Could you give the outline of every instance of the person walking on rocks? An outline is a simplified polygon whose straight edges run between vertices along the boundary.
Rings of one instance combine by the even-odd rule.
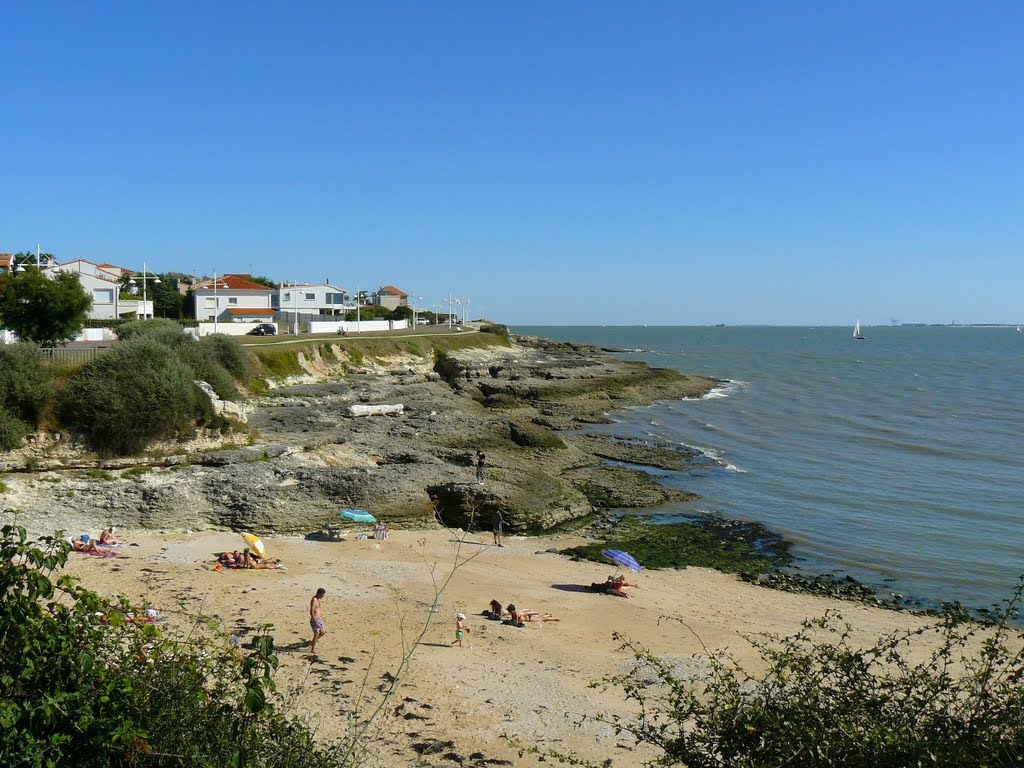
[[[498,547],[502,547],[503,528],[506,523],[500,510],[496,508],[492,514],[492,527],[494,542]]]
[[[484,480],[484,473],[485,455],[478,449],[476,452],[476,478],[477,484],[483,484]]]
[[[313,637],[311,641],[311,653],[316,656],[316,647],[317,641],[323,637],[326,633],[323,619],[321,602],[326,593],[325,588],[319,588],[313,597],[310,602],[310,626],[313,632]]]

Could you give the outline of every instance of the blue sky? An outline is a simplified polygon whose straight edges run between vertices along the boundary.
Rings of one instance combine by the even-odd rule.
[[[834,323],[908,321],[1022,321],[1024,227],[1024,3],[579,2],[507,5],[464,2],[363,4],[211,3],[123,4],[114,9],[82,3],[4,4],[0,35],[7,57],[0,84],[0,251],[42,247],[63,259],[82,257],[132,267],[205,273],[249,270],[281,280],[330,280],[350,290],[394,284],[434,304],[453,291],[502,321],[567,324]]]

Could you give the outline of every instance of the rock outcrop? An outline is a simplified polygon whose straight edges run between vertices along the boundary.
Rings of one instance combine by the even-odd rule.
[[[223,413],[249,423],[251,444],[153,456],[98,470],[62,469],[61,460],[52,462],[46,475],[30,472],[7,475],[5,506],[23,509],[36,530],[73,529],[90,521],[163,529],[185,529],[218,526],[257,531],[303,532],[317,529],[341,507],[366,507],[394,526],[429,526],[437,515],[446,525],[489,527],[491,513],[499,508],[513,530],[543,530],[601,507],[657,505],[686,495],[663,487],[653,476],[633,468],[610,467],[606,459],[678,469],[707,458],[681,449],[574,433],[581,424],[600,422],[611,409],[703,394],[717,383],[711,380],[621,361],[593,348],[530,338],[505,346],[467,347],[432,360],[411,355],[354,364],[337,345],[332,357],[309,355],[301,359],[306,374],[231,413],[222,403]],[[486,453],[484,483],[476,483],[473,455],[477,449]],[[354,412],[390,413],[380,418],[353,418]],[[401,410],[385,407],[402,402]]]

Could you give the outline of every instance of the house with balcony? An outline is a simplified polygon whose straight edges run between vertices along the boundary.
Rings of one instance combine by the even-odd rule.
[[[408,306],[408,294],[391,285],[386,285],[373,294],[372,301],[373,304],[384,307],[390,310],[394,310],[400,306]]]
[[[52,278],[59,273],[71,273],[76,274],[84,290],[93,299],[88,315],[89,319],[110,320],[126,317],[153,317],[153,300],[125,299],[121,297],[120,275],[108,271],[97,264],[85,259],[77,259],[61,264],[52,264],[43,269],[43,273]],[[115,268],[120,272],[126,271]]]
[[[210,279],[194,284],[190,292],[193,298],[193,309],[195,319],[201,322],[233,322],[272,321],[275,311],[271,303],[275,289],[253,282],[250,274],[227,274],[215,279]]]
[[[306,283],[281,284],[272,297],[273,306],[276,311],[290,317],[314,317],[343,315],[347,310],[355,309],[355,303],[346,303],[349,296],[345,290],[325,282],[316,284]]]

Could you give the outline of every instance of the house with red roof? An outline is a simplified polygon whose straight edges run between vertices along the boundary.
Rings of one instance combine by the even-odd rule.
[[[373,294],[373,303],[391,310],[393,310],[400,306],[408,306],[408,294],[391,285],[386,285]]]
[[[227,274],[213,279],[204,280],[192,286],[191,294],[193,298],[194,317],[201,322],[231,322],[272,321],[275,313],[271,301],[275,289],[253,281],[250,274]]]

